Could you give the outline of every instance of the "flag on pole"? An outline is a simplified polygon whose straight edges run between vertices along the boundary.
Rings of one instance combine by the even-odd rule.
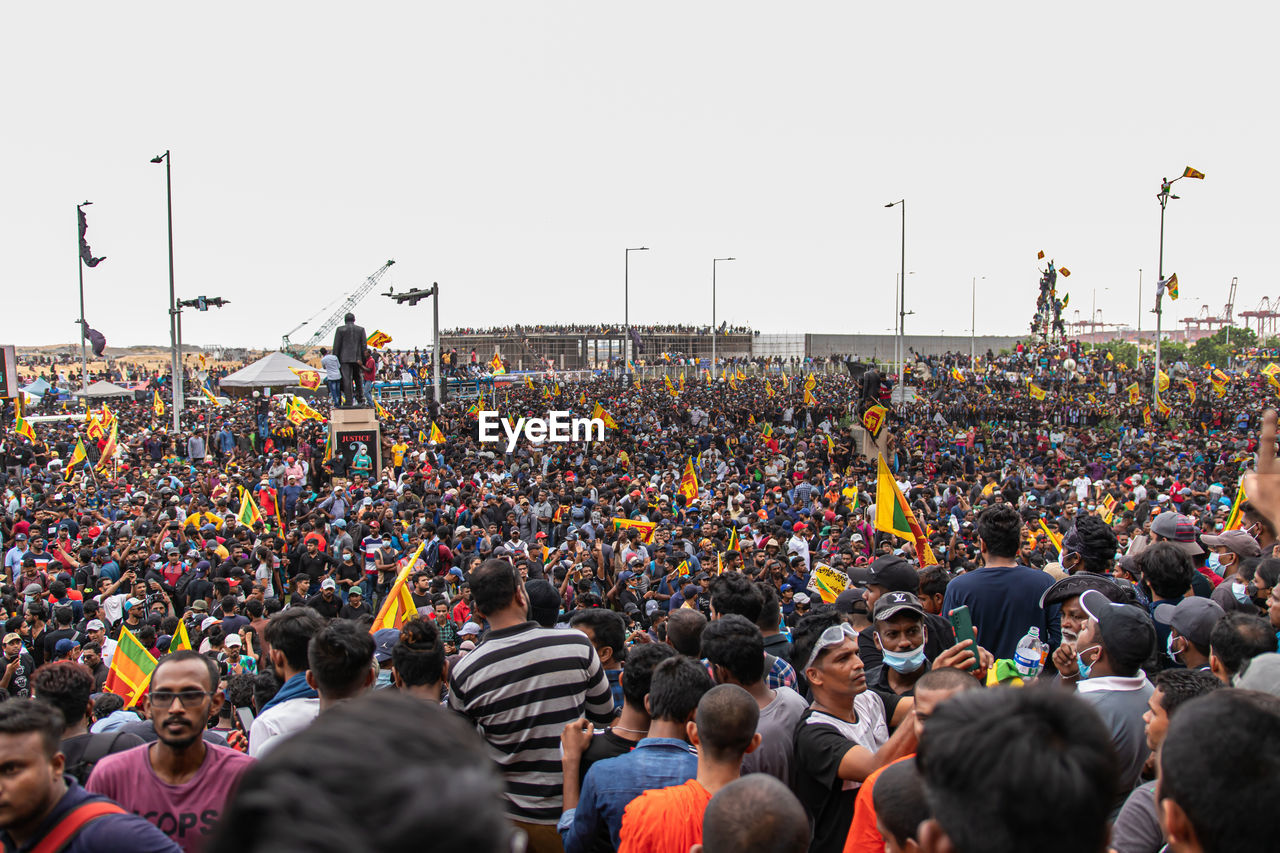
[[[201,384],[200,389],[206,398],[215,406],[222,406],[222,404],[206,385]]]
[[[937,562],[926,537],[904,496],[890,472],[883,456],[878,456],[878,474],[876,488],[876,509],[874,523],[876,529],[914,542],[921,565],[933,565]]]
[[[806,387],[803,392],[803,405],[808,406],[816,405],[816,399],[809,388]]]
[[[373,397],[373,401],[376,415],[379,419],[388,419],[389,415],[379,401],[377,397]]]
[[[125,699],[125,707],[133,707],[146,691],[150,677],[157,665],[157,661],[128,628],[122,626],[107,678],[103,689]]]
[[[862,422],[864,427],[871,436],[874,441],[877,438],[885,423],[889,411],[884,407],[878,404],[872,404],[862,416]]]
[[[104,470],[109,467],[117,449],[118,441],[118,423],[113,422],[111,426],[111,431],[103,448],[98,465],[98,470]]]
[[[699,496],[699,487],[696,473],[693,463],[692,458],[687,457],[686,465],[682,475],[678,492],[686,497],[686,505]]]
[[[445,436],[435,423],[432,421],[430,434],[428,441],[432,443],[441,444],[445,443]]]
[[[86,239],[87,229],[87,224],[86,215],[83,209],[78,206],[79,247],[81,259],[85,265],[91,268],[96,267],[101,261],[105,260],[105,256],[101,257],[94,257]]]
[[[408,584],[408,579],[427,542],[423,541],[411,557],[402,563],[396,579],[391,590],[383,602],[370,630],[370,634],[387,628],[401,629],[404,623],[418,615],[417,608],[413,600]]]
[[[1115,497],[1108,495],[1103,498],[1100,508],[1099,515],[1108,525],[1112,524],[1114,519],[1114,511],[1118,503]]]
[[[619,428],[617,423],[603,408],[601,404],[597,402],[594,407],[590,417],[593,419],[598,419],[603,421],[605,426],[609,428],[615,429]]]
[[[1062,541],[1060,536],[1047,527],[1044,519],[1039,519],[1039,528],[1045,533],[1053,547],[1057,551],[1060,559],[1062,550]]]
[[[766,378],[765,387],[766,397],[772,399],[776,394],[776,393],[772,386],[770,380]]]
[[[491,368],[491,372],[496,375],[506,374],[506,371],[500,353],[495,352],[489,364]]]
[[[1203,179],[1205,178],[1205,174],[1187,165],[1182,176],[1184,178]]]
[[[1140,400],[1140,385],[1135,381],[1125,389],[1128,393],[1130,405],[1136,405]]]
[[[318,371],[301,369],[290,367],[289,369],[298,377],[300,386],[311,390],[317,389],[321,383],[321,377]]]
[[[36,436],[30,422],[19,414],[15,415],[14,431],[20,435],[24,436],[29,441],[34,444],[36,440]]]
[[[165,407],[157,389],[153,393],[153,411],[157,417],[163,417],[165,413]]]
[[[72,472],[75,467],[87,460],[87,452],[82,439],[77,435],[77,442],[70,459],[67,464],[64,474],[64,480],[69,480]]]
[[[178,626],[173,635],[169,647],[169,652],[172,653],[183,649],[190,650],[193,648],[188,633],[185,622],[179,621]]]
[[[735,373],[730,373],[728,377],[728,383],[731,389],[737,391],[737,379]]]
[[[804,385],[804,389],[807,391],[813,391],[816,387],[816,378],[811,372],[806,378]]]
[[[641,534],[641,540],[643,544],[651,544],[655,530],[657,526],[657,522],[649,522],[619,518],[612,519],[615,529],[622,529],[627,530],[632,529],[639,530]]]
[[[393,338],[380,330],[376,330],[366,338],[366,344],[370,347],[376,349],[380,349],[392,342]]]
[[[242,500],[236,516],[236,521],[240,524],[248,528],[252,529],[253,525],[262,521],[262,516],[249,490],[242,487]]]
[[[961,370],[957,367],[953,366],[950,372],[951,378],[955,381],[963,384],[966,380]]]
[[[1029,390],[1030,396],[1038,401],[1042,401],[1046,399],[1046,392],[1040,388],[1032,381],[1029,385]]]
[[[1227,520],[1224,526],[1224,530],[1233,530],[1243,528],[1243,521],[1241,509],[1242,503],[1248,499],[1243,484],[1243,479],[1241,479]]]

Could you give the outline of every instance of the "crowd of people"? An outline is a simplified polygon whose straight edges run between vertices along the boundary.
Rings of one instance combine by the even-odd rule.
[[[475,399],[381,402],[381,442],[360,461],[332,452],[324,419],[289,420],[285,401],[246,397],[185,413],[178,433],[147,403],[129,402],[3,434],[3,667],[0,695],[0,835],[8,850],[400,850],[412,844],[471,851],[1105,851],[1254,851],[1274,848],[1261,800],[1280,779],[1280,556],[1280,475],[1265,363],[1174,370],[1162,411],[1150,397],[1151,370],[1070,349],[1032,347],[1011,353],[919,359],[912,370],[916,401],[892,406],[850,375],[721,377],[678,384],[620,376],[507,385],[482,404],[508,418],[603,412],[615,423],[600,442],[482,443]],[[885,426],[863,417],[884,404]]]

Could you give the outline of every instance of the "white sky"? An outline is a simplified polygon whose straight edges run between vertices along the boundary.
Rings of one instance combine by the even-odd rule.
[[[1070,268],[1071,307],[1087,317],[1093,288],[1106,321],[1134,323],[1140,267],[1150,307],[1157,260],[1159,179],[1192,164],[1208,179],[1178,182],[1166,225],[1166,272],[1177,271],[1183,296],[1165,320],[1187,316],[1204,303],[1220,313],[1233,275],[1240,278],[1237,312],[1280,290],[1267,265],[1279,224],[1270,186],[1279,119],[1273,106],[1275,6],[1158,3],[994,3],[524,2],[472,3],[29,3],[10,6],[0,44],[7,124],[0,138],[0,268],[9,306],[4,341],[32,345],[76,339],[75,204],[89,198],[89,244],[108,260],[85,273],[88,320],[115,346],[168,343],[164,169],[148,159],[173,149],[177,294],[225,296],[230,307],[183,318],[189,344],[268,345],[393,257],[385,282],[399,289],[442,283],[442,326],[622,320],[623,248],[652,247],[631,257],[632,322],[710,322],[711,258],[735,255],[718,273],[718,318],[772,332],[881,332],[891,329],[901,219],[885,202],[907,198],[908,332],[969,333],[971,275],[979,275],[978,333],[1022,333],[1034,307],[1038,248]],[[371,295],[356,312],[360,323],[392,333],[398,347],[430,339],[430,302],[411,309]]]

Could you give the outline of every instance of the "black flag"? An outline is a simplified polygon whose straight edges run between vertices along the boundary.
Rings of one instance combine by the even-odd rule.
[[[641,338],[638,332],[635,328],[631,328],[630,333],[634,346],[635,353],[644,353],[644,346]]]
[[[106,340],[104,335],[100,332],[89,327],[88,322],[82,322],[82,331],[83,337],[89,341],[95,357],[101,357],[104,353],[106,345]]]
[[[85,212],[80,208],[78,208],[78,216],[81,258],[84,263],[91,268],[96,267],[106,257],[93,257],[92,252],[86,240],[87,224]]]

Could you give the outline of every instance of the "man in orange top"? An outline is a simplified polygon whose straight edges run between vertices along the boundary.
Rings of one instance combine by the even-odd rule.
[[[694,722],[687,723],[689,740],[698,751],[697,776],[682,785],[647,791],[627,804],[622,820],[618,853],[687,853],[691,846],[702,842],[703,814],[713,795],[726,785],[739,778],[743,756],[759,746],[762,737],[756,732],[759,715],[758,702],[739,685],[721,684],[708,691],[699,702]]]
[[[930,670],[915,685],[915,707],[914,724],[917,743],[929,718],[940,703],[961,692],[982,687],[981,683],[971,674],[963,670],[946,667]],[[873,794],[876,781],[887,767],[915,756],[913,752],[872,772],[863,783],[856,798],[853,821],[842,853],[884,853],[885,841],[877,826],[877,815],[874,807]]]

